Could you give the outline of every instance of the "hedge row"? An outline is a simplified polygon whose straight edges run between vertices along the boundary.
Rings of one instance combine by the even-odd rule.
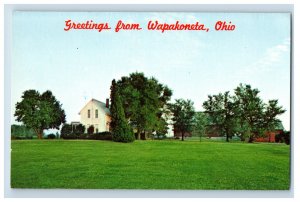
[[[101,133],[87,134],[69,134],[61,135],[61,138],[66,139],[83,139],[100,140],[112,140],[112,134],[109,132],[99,132]]]

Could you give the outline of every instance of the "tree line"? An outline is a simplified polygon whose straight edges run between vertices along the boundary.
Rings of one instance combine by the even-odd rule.
[[[147,135],[156,134],[165,134],[168,129],[168,119],[171,119],[175,130],[181,133],[181,139],[184,140],[185,133],[195,131],[202,133],[202,134],[212,129],[222,136],[226,136],[226,142],[234,135],[241,137],[241,139],[248,138],[248,142],[253,142],[256,137],[261,137],[268,131],[274,130],[281,121],[277,117],[287,111],[278,105],[278,100],[269,100],[266,104],[259,96],[259,90],[246,84],[241,84],[234,89],[234,96],[228,91],[214,95],[209,95],[207,100],[203,103],[204,113],[196,113],[192,100],[176,99],[174,103],[170,102],[172,94],[172,90],[165,85],[161,84],[154,78],[146,78],[143,73],[136,72],[129,75],[129,77],[123,77],[117,81],[113,80],[111,87],[111,113],[112,119],[111,126],[113,135],[116,141],[123,135],[128,136],[131,141],[135,139],[133,135],[135,133],[137,139],[144,139]]]
[[[172,90],[167,86],[159,82],[153,77],[148,78],[142,72],[135,72],[127,76],[122,77],[118,80],[113,79],[110,88],[110,102],[111,121],[110,126],[113,140],[119,142],[131,142],[137,139],[143,139],[155,135],[163,135],[167,133],[171,121],[176,131],[181,133],[181,139],[184,140],[185,133],[195,131],[201,134],[206,133],[208,129],[212,129],[222,136],[226,136],[226,142],[235,134],[243,138],[249,138],[249,142],[253,142],[255,138],[263,135],[267,131],[272,131],[281,122],[277,117],[286,111],[278,104],[278,100],[269,100],[266,104],[259,96],[259,90],[250,86],[251,85],[241,84],[235,88],[232,96],[229,91],[213,95],[209,95],[207,99],[203,104],[204,113],[196,113],[193,101],[184,99],[175,99],[175,102],[171,103]],[[22,122],[27,127],[33,129],[39,138],[42,138],[43,130],[54,128],[59,129],[60,126],[66,122],[65,113],[60,103],[54,96],[51,91],[47,91],[41,94],[35,90],[28,90],[23,93],[21,102],[16,103],[15,117],[17,121]],[[72,128],[65,127],[63,132],[66,133]]]
[[[261,137],[268,131],[273,131],[281,121],[277,117],[287,111],[281,107],[283,106],[278,106],[278,100],[269,100],[266,104],[259,96],[259,90],[251,87],[251,85],[241,84],[234,89],[234,95],[230,95],[229,91],[215,95],[209,95],[208,100],[203,103],[203,107],[210,120],[210,124],[221,134],[226,136],[226,141],[235,134],[243,138],[248,138],[248,142],[253,142],[256,137]]]

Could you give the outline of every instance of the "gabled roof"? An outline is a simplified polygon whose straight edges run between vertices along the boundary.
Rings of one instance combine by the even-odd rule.
[[[80,114],[85,107],[91,102],[97,103],[95,104],[97,105],[103,109],[106,114],[110,115],[110,111],[109,108],[106,107],[106,103],[104,103],[100,101],[93,98],[94,99],[92,99],[88,102],[87,103],[80,111],[79,114],[80,116]]]

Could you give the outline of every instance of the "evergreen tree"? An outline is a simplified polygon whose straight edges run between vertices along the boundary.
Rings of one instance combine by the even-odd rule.
[[[110,107],[110,111],[112,115],[112,118],[110,124],[110,130],[112,131],[114,130],[116,126],[114,117],[115,117],[116,112],[115,111],[115,104],[116,88],[116,82],[114,78],[112,81],[112,83],[110,89],[110,100],[111,104]]]
[[[124,109],[122,105],[121,99],[119,95],[118,90],[115,84],[114,80],[113,80],[111,89],[111,101],[112,99],[111,106],[111,128],[113,137],[113,141],[120,142],[133,142],[135,138],[133,134],[133,132],[127,121],[125,117]]]

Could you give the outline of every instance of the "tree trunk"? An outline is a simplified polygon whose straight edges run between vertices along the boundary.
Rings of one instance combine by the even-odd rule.
[[[38,130],[37,135],[38,139],[42,139],[43,137],[43,130]]]
[[[141,133],[138,129],[137,134],[137,140],[140,140],[141,138]]]
[[[141,134],[140,139],[142,140],[146,140],[146,132],[144,130]]]
[[[229,142],[229,133],[227,127],[225,131],[226,133],[226,142]]]
[[[184,132],[182,132],[182,141],[184,141]]]
[[[249,143],[253,143],[254,142],[254,138],[253,135],[250,135],[248,142]]]
[[[37,138],[40,139],[42,139],[43,130],[35,129],[34,130],[37,135]]]

